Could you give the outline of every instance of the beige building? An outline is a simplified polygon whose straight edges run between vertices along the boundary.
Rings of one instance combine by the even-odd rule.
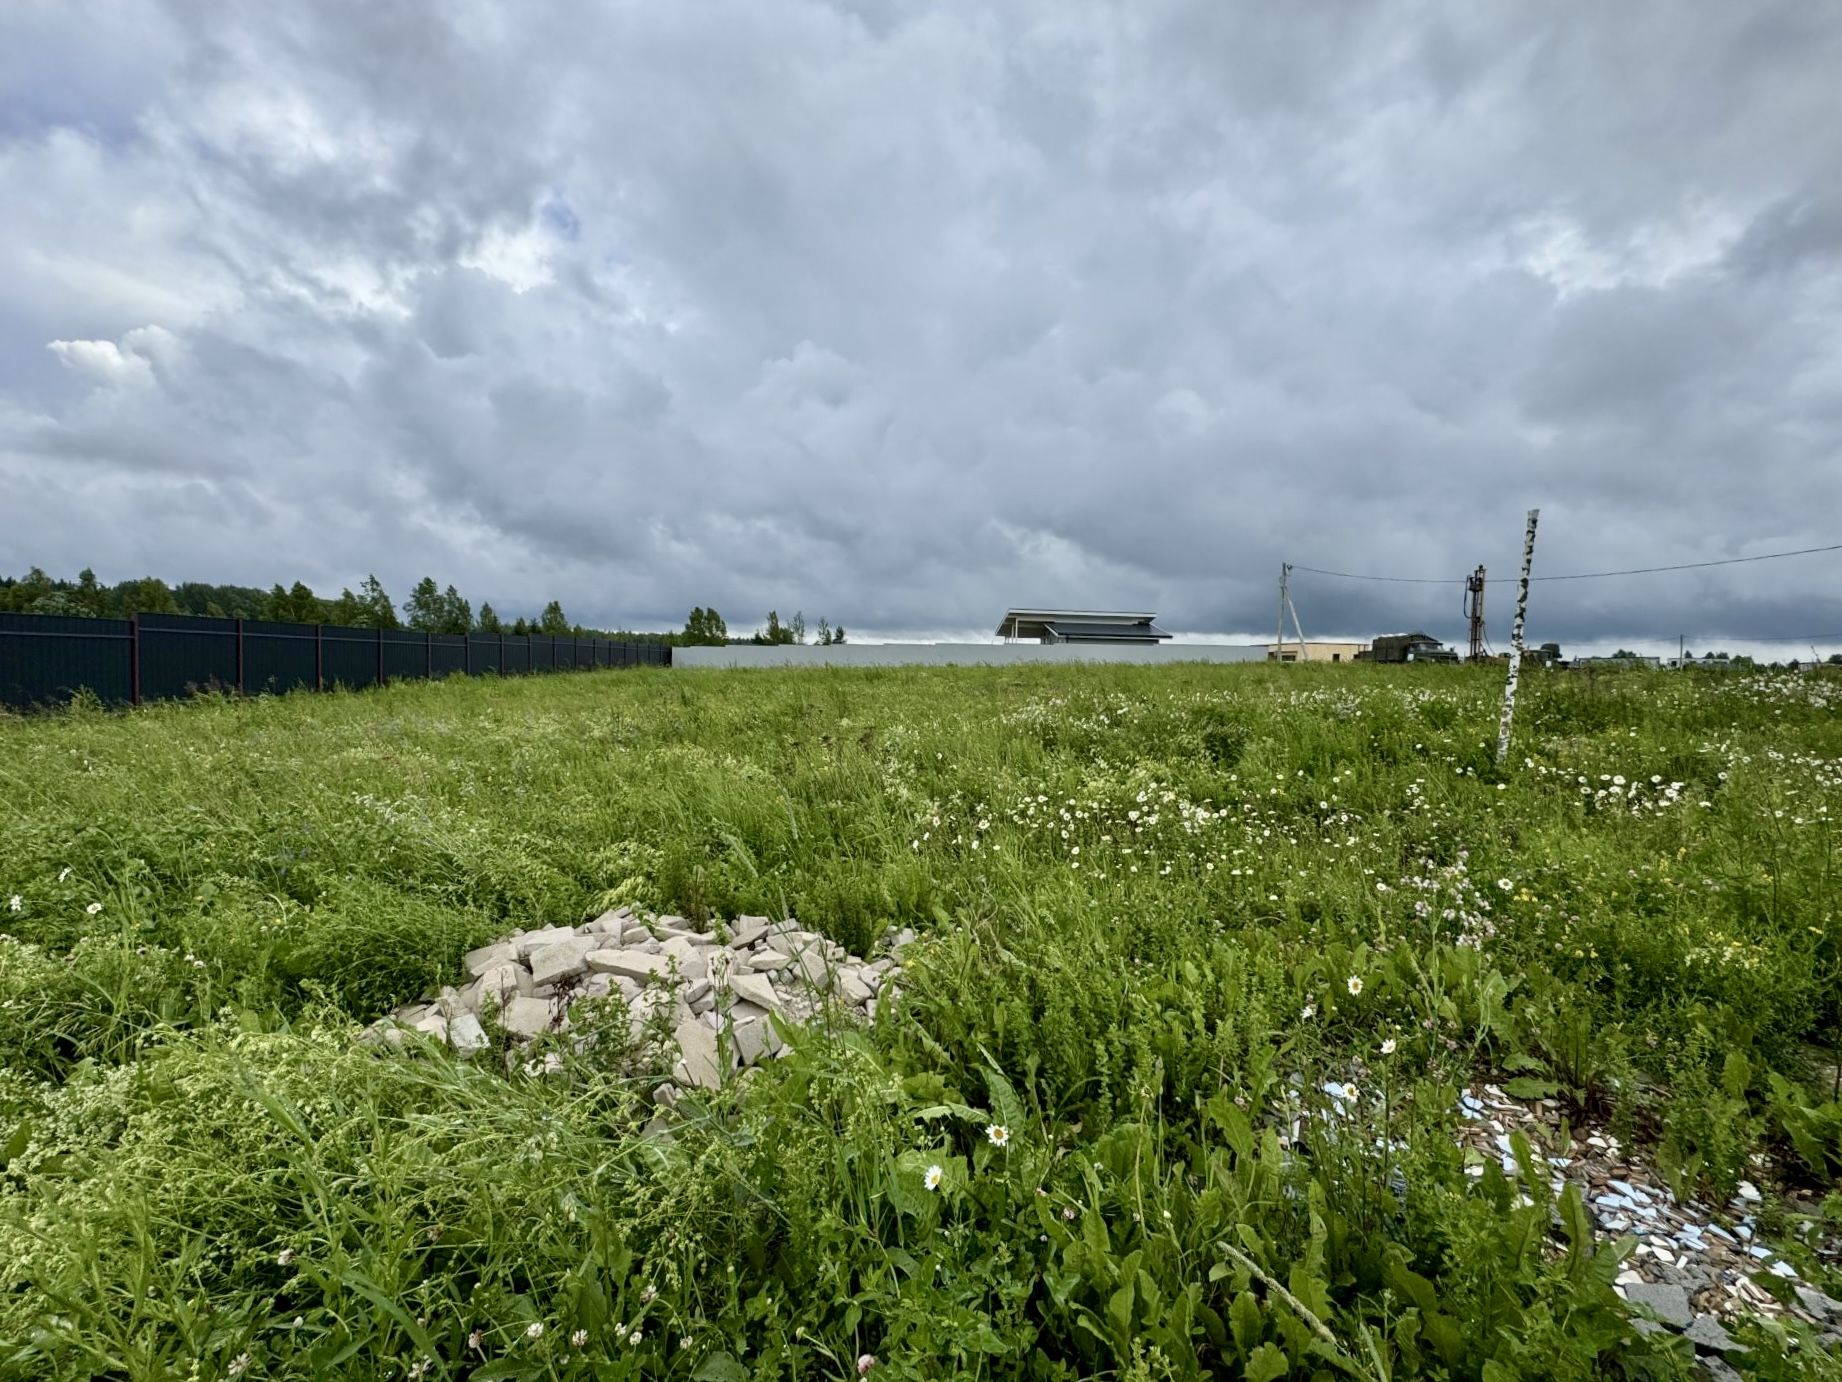
[[[1304,645],[1306,662],[1345,663],[1354,661],[1357,653],[1366,650],[1369,645],[1365,642],[1307,641]],[[1266,645],[1266,658],[1270,661],[1298,662],[1300,645],[1295,640],[1283,643]]]

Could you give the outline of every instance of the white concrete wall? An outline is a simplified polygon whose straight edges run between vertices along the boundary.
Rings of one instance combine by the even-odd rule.
[[[736,644],[723,646],[674,647],[673,667],[687,668],[841,667],[927,665],[1009,665],[1047,663],[1132,663],[1137,664],[1263,662],[1267,655],[1265,645],[1168,644],[1148,646],[1018,643],[966,643],[850,644],[829,646]]]

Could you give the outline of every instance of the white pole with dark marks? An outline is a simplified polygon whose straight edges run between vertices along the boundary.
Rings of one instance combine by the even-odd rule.
[[[1520,576],[1518,586],[1505,695],[1501,716],[1496,761],[1500,765],[1505,762],[1508,754],[1516,693],[1523,650],[1524,628],[1532,559],[1539,513],[1539,509],[1530,509],[1528,513]]]

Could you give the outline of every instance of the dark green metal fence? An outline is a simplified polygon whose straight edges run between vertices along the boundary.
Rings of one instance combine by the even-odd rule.
[[[147,614],[124,620],[0,613],[0,704],[17,708],[62,703],[84,688],[111,704],[174,698],[210,690],[255,694],[343,687],[359,689],[391,681],[495,673],[507,675],[581,667],[669,666],[669,645],[545,635],[439,634],[262,621]]]

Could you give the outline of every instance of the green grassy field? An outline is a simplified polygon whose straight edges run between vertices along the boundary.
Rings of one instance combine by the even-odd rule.
[[[1760,1234],[1833,1294],[1842,1122],[1834,1081],[1842,964],[1835,839],[1842,803],[1842,681],[1826,677],[1526,676],[1511,765],[1493,765],[1499,677],[1465,668],[1128,667],[760,673],[613,672],[0,721],[0,1378],[794,1377],[1690,1377],[1686,1344],[1634,1332],[1611,1283],[1620,1259],[1530,1167],[1470,1169],[1455,1134],[1459,1091],[1483,1079],[1553,1101],[1557,1138],[1591,1125],[1637,1146],[1681,1196],[1723,1206],[1743,1180],[1761,1186]],[[363,1024],[457,974],[461,953],[518,927],[578,921],[619,900],[692,916],[791,915],[864,954],[893,926],[915,926],[900,998],[870,1030],[812,1029],[750,1081],[686,1106],[669,1139],[643,1136],[652,1081],[568,1048],[554,1076],[358,1044]],[[1804,1329],[1738,1326],[1757,1376],[1837,1375]]]

